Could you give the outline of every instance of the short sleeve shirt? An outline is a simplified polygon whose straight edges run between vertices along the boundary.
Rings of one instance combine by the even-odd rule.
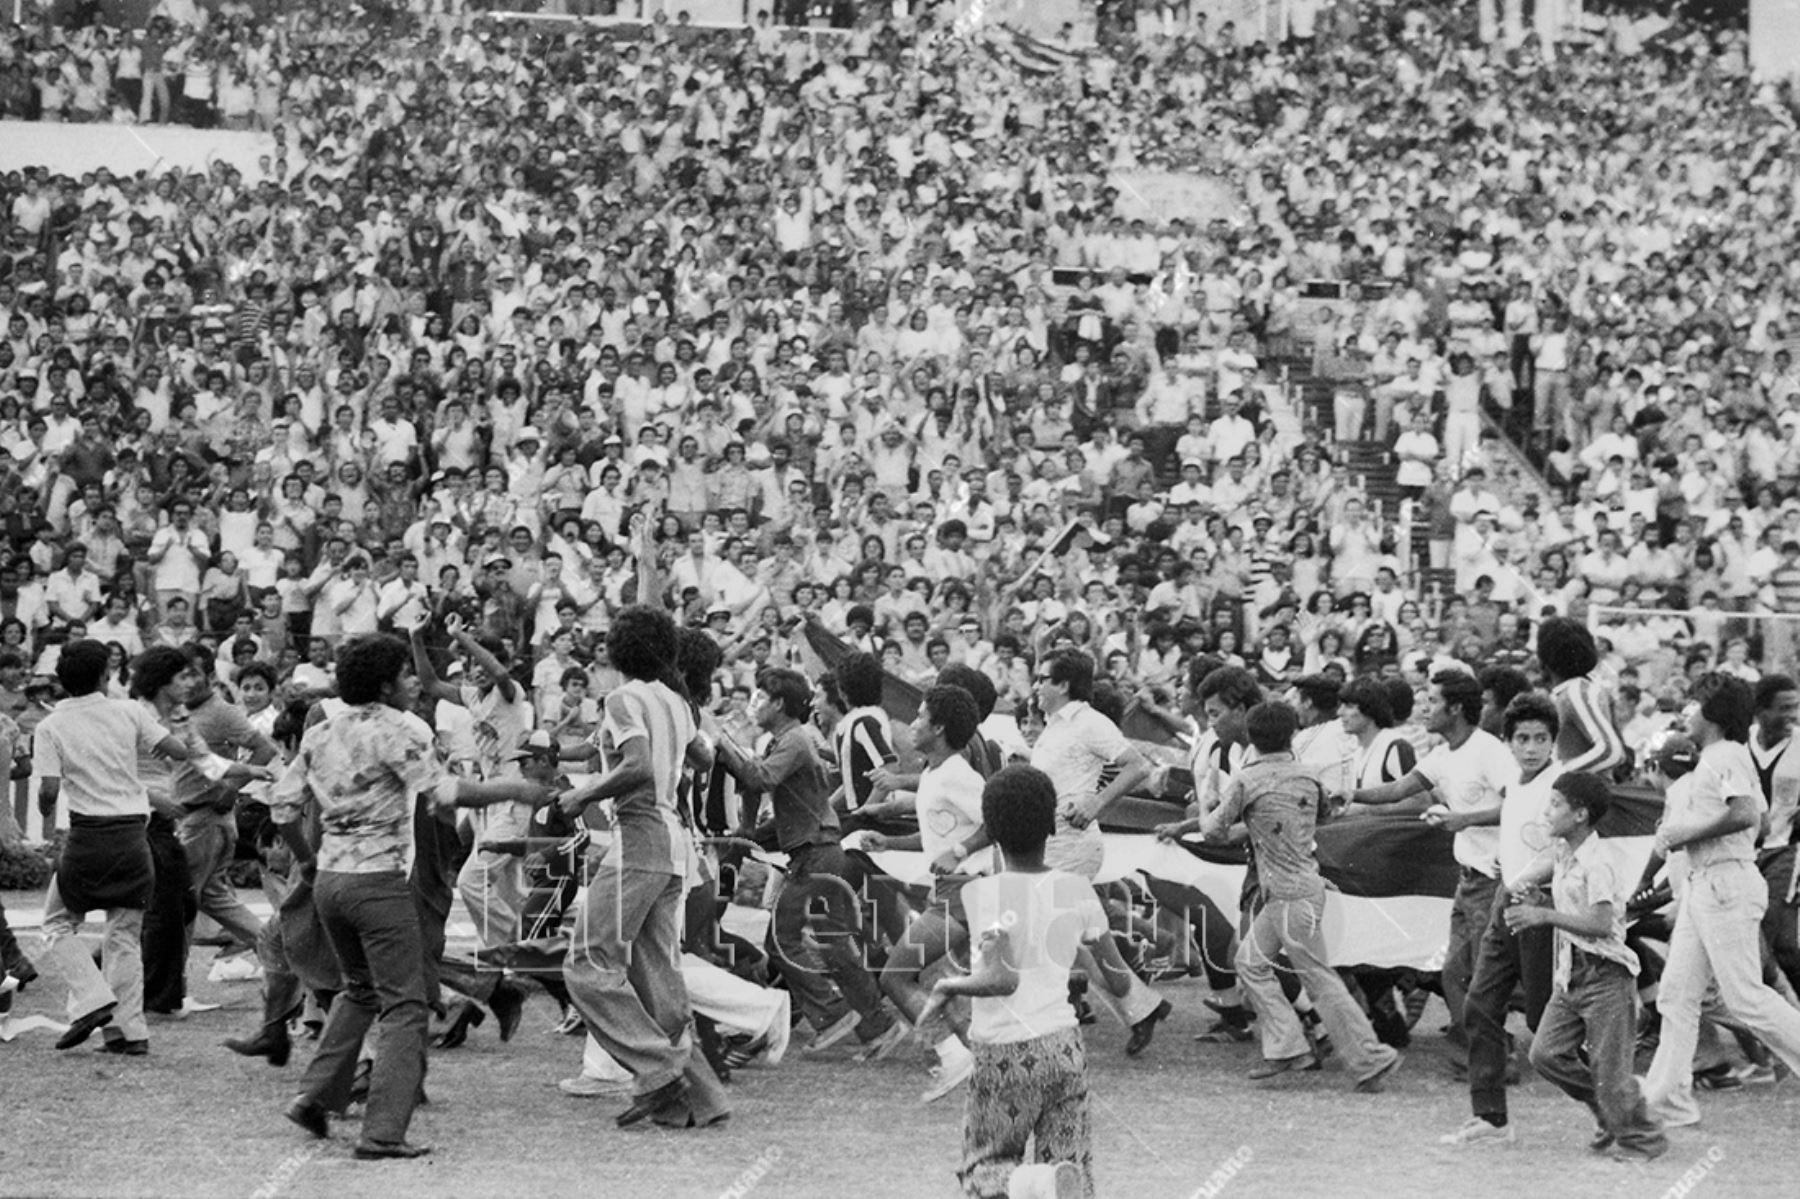
[[[1453,749],[1445,743],[1426,756],[1417,768],[1453,812],[1467,813],[1500,806],[1502,791],[1517,779],[1518,769],[1510,750],[1496,737],[1477,728],[1462,745]],[[1499,829],[1491,826],[1466,828],[1455,835],[1454,852],[1459,864],[1492,878],[1498,873]]]
[[[630,679],[607,695],[598,740],[603,755],[610,766],[625,745],[637,739],[647,742],[653,779],[647,784],[618,797],[613,804],[618,833],[606,860],[624,869],[683,875],[687,872],[689,839],[680,816],[677,796],[687,749],[697,731],[690,707],[671,688],[661,683]]]
[[[1707,822],[1724,815],[1732,797],[1751,796],[1759,813],[1768,808],[1749,748],[1738,742],[1716,741],[1702,749],[1699,762],[1687,781],[1689,785],[1679,792],[1672,788],[1664,818],[1668,822]],[[1746,829],[1688,845],[1676,852],[1689,874],[1724,861],[1754,862],[1759,822]]]
[[[1573,851],[1564,843],[1559,844],[1553,874],[1552,886],[1556,910],[1566,913],[1581,911],[1603,904],[1610,905],[1612,921],[1606,937],[1580,936],[1557,928],[1555,935],[1555,986],[1566,991],[1570,979],[1573,948],[1624,965],[1634,977],[1639,969],[1636,954],[1625,945],[1625,918],[1629,892],[1634,883],[1621,868],[1618,849],[1610,840],[1591,834]]]
[[[940,767],[922,772],[917,791],[917,809],[922,847],[928,861],[934,861],[949,850],[964,844],[982,823],[981,801],[984,782],[981,775],[963,755],[950,756]]]
[[[169,733],[136,701],[112,699],[98,693],[63,700],[38,724],[33,737],[34,777],[62,779],[62,795],[71,813],[100,817],[147,816],[150,810],[148,796],[138,772],[139,755],[148,755]]]
[[[1092,805],[1104,769],[1123,755],[1130,745],[1118,727],[1083,701],[1070,701],[1048,719],[1033,748],[1031,764],[1046,773],[1056,785],[1058,805],[1055,834],[1047,850],[1049,862],[1086,873],[1098,871],[1104,855],[1100,829],[1096,822],[1078,830],[1067,823],[1060,809],[1066,804]]]
[[[456,784],[437,759],[430,730],[423,722],[382,703],[350,706],[307,731],[298,753],[270,793],[271,817],[278,823],[299,822],[309,801],[316,804],[322,839],[318,854],[318,869],[338,873],[406,872],[411,861],[414,796]]]

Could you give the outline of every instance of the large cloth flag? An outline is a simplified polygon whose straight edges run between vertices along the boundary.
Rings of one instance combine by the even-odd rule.
[[[1458,874],[1451,834],[1422,822],[1415,814],[1377,813],[1320,824],[1315,838],[1321,871],[1331,889],[1325,912],[1325,941],[1332,966],[1369,966],[1434,971],[1441,968]],[[1204,897],[1229,917],[1238,914],[1246,866],[1242,852],[1189,842],[1168,845],[1149,834],[1158,824],[1180,820],[1192,790],[1190,777],[1163,797],[1128,797],[1109,810],[1104,820],[1106,857],[1095,884],[1102,887],[1130,879],[1165,907],[1188,908]],[[1661,811],[1660,797],[1645,787],[1619,787],[1600,834],[1614,841],[1621,874],[1635,880],[1643,874],[1652,852],[1652,836]],[[869,855],[884,872],[909,885],[928,885],[931,879],[924,854],[886,851]],[[886,679],[884,706],[896,723],[916,716],[921,690],[890,674]],[[1123,730],[1154,758],[1168,753],[1169,736],[1159,725],[1128,710]],[[849,648],[815,621],[805,628],[810,646],[829,669]],[[979,854],[967,866],[979,874],[989,866]],[[1162,745],[1140,735],[1145,732],[1161,733]],[[861,834],[852,834],[845,846],[858,848]],[[760,855],[779,865],[780,854]]]

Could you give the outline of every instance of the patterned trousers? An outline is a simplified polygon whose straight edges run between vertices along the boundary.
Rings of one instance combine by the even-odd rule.
[[[963,1166],[958,1175],[965,1195],[973,1199],[1005,1199],[1012,1170],[1024,1162],[1028,1141],[1035,1141],[1035,1160],[1040,1163],[1074,1162],[1082,1172],[1086,1199],[1094,1197],[1090,1122],[1084,1046],[1078,1027],[1019,1042],[972,1045],[976,1063],[968,1085],[965,1110]]]

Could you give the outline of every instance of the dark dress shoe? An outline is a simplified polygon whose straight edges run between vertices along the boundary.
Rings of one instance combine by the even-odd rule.
[[[616,1117],[616,1125],[621,1128],[631,1127],[650,1117],[672,1113],[676,1108],[685,1108],[687,1085],[685,1079],[678,1077],[658,1088],[636,1097],[630,1107]]]
[[[326,1139],[329,1135],[329,1121],[326,1112],[321,1108],[296,1099],[285,1111],[286,1118],[319,1139]]]
[[[509,981],[501,981],[496,987],[489,1001],[489,1006],[497,1018],[499,1035],[502,1042],[509,1042],[521,1024],[526,995],[519,987]]]
[[[729,1121],[731,1115],[731,1111],[723,1111],[703,1120],[696,1116],[684,1102],[668,1112],[653,1117],[653,1122],[659,1126],[674,1129],[689,1129],[720,1126]]]
[[[99,1052],[122,1056],[147,1056],[149,1051],[149,1040],[128,1040],[122,1037],[106,1039],[99,1048]]]
[[[1169,1017],[1172,1012],[1172,1005],[1164,999],[1154,1011],[1133,1025],[1125,1049],[1127,1056],[1135,1057],[1151,1044],[1158,1023]]]
[[[55,1043],[55,1049],[62,1050],[73,1048],[85,1042],[98,1029],[111,1022],[116,1003],[107,1003],[101,1007],[76,1019],[69,1028]]]
[[[469,1001],[464,1001],[458,1008],[449,1025],[440,1035],[435,1043],[434,1047],[443,1050],[458,1048],[465,1043],[470,1029],[480,1026],[485,1021],[485,1014],[479,1006]]]
[[[359,1141],[353,1151],[353,1156],[359,1160],[377,1160],[412,1159],[424,1156],[432,1152],[431,1146],[400,1142]]]
[[[282,1026],[279,1030],[265,1029],[252,1038],[230,1038],[223,1042],[224,1047],[241,1056],[265,1058],[270,1066],[277,1067],[285,1066],[289,1060],[291,1052],[291,1038]]]

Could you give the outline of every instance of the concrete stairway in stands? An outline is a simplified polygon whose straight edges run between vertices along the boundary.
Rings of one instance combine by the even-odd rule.
[[[1333,381],[1313,374],[1311,361],[1297,358],[1280,360],[1287,369],[1290,390],[1307,436],[1327,446],[1333,461],[1345,460],[1351,477],[1360,480],[1370,502],[1384,520],[1410,526],[1408,561],[1411,577],[1402,581],[1416,594],[1426,596],[1436,593],[1448,596],[1455,581],[1452,569],[1434,570],[1429,565],[1427,529],[1422,521],[1407,519],[1397,481],[1397,461],[1388,443],[1365,440],[1334,442]]]

